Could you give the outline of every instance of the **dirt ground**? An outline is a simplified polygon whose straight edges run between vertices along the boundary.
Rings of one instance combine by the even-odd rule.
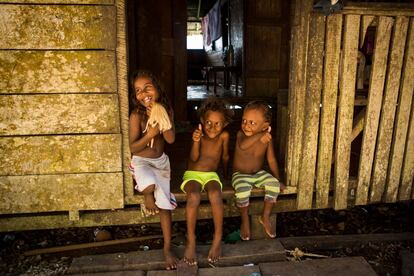
[[[157,249],[162,247],[162,239],[147,242],[70,252],[60,254],[40,255],[25,257],[22,253],[33,249],[84,243],[94,242],[96,228],[71,228],[48,230],[0,233],[0,275],[63,275],[74,257],[83,255],[119,252],[127,252],[131,250],[140,250]],[[338,212],[330,209],[313,211],[294,212],[278,214],[277,225],[278,237],[324,235],[414,232],[414,202],[408,203],[371,205]],[[370,243],[349,248],[345,247],[339,250],[309,251],[305,248],[299,248],[303,251],[335,257],[346,256],[363,256],[379,275],[399,275],[401,264],[399,253],[403,249],[414,252],[414,242],[393,242],[391,243]],[[114,239],[120,239],[158,234],[162,233],[158,225],[138,225],[134,226],[123,226],[103,227],[98,229],[108,231]],[[224,242],[237,242],[237,232],[240,223],[239,218],[227,218],[224,224]],[[213,226],[210,220],[198,222],[197,233],[199,243],[207,244],[211,242]],[[185,224],[180,222],[173,225],[174,231],[177,235],[173,242],[177,245],[185,244]]]

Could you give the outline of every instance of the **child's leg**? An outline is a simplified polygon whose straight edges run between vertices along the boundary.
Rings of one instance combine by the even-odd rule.
[[[172,234],[171,231],[171,212],[170,210],[160,209],[159,213],[160,217],[160,221],[163,234],[164,242],[164,246],[163,250],[166,263],[166,268],[167,270],[176,269],[177,265],[177,260],[173,253],[171,251],[171,238]]]
[[[241,217],[240,236],[242,240],[250,240],[250,223],[248,211],[248,206],[243,206],[245,207],[239,207],[239,209]]]
[[[190,181],[186,183],[184,190],[186,193],[186,210],[187,232],[187,241],[186,248],[184,254],[184,261],[189,264],[193,265],[197,264],[196,257],[196,237],[195,232],[197,217],[198,209],[200,202],[200,184],[195,181]]]
[[[146,215],[154,215],[159,212],[159,210],[155,203],[154,192],[155,188],[155,184],[152,184],[147,187],[142,191],[144,198],[144,204],[146,211]]]
[[[275,230],[275,226],[271,224],[270,217],[273,206],[275,203],[274,201],[266,200],[264,202],[263,214],[259,219],[260,223],[262,224],[267,235],[271,238],[275,238],[276,236]]]
[[[211,181],[206,184],[206,189],[211,206],[214,225],[214,233],[213,242],[210,250],[208,256],[208,262],[216,262],[221,256],[221,244],[222,236],[223,220],[224,210],[222,198],[222,194],[221,185],[216,181]]]

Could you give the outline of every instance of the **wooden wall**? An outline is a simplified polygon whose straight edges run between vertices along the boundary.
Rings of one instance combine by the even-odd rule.
[[[326,17],[311,11],[311,5],[306,0],[296,0],[292,32],[291,72],[289,92],[289,127],[286,165],[287,185],[297,186],[297,209],[324,208],[329,207],[329,192],[333,192],[333,206],[338,210],[349,206],[380,202],[394,202],[413,198],[414,154],[414,111],[413,103],[414,77],[414,5],[410,4],[391,6],[387,4],[362,4],[354,5],[349,2],[341,13]],[[356,90],[357,84],[358,51],[362,49],[368,28],[375,30],[375,41],[368,87],[363,91]],[[362,95],[365,99],[361,101],[356,99],[356,95]],[[355,176],[350,173],[353,166],[357,172]]]
[[[122,208],[124,204],[122,165],[122,144],[120,114],[120,102],[118,89],[116,49],[117,45],[116,22],[117,9],[113,0],[16,0],[10,1],[0,0],[0,149],[0,214],[10,214],[61,211],[70,211],[73,219],[77,219],[77,210],[90,210]]]

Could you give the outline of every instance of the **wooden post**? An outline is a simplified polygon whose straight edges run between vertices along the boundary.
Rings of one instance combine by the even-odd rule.
[[[407,17],[397,17],[392,38],[392,44],[390,52],[389,68],[386,78],[386,86],[384,91],[383,102],[381,111],[381,115],[378,133],[378,139],[373,167],[372,182],[370,192],[370,202],[372,203],[381,201],[385,186],[389,161],[390,152],[396,107],[399,91],[401,76],[401,71],[403,62],[404,52],[409,20]]]
[[[335,124],[336,109],[338,86],[338,76],[340,56],[342,25],[342,15],[335,14],[327,17],[325,54],[324,69],[324,78],[322,96],[322,103],[320,129],[318,152],[316,190],[316,208],[327,208],[328,204],[329,188],[331,173]]]
[[[347,208],[348,183],[349,177],[350,149],[351,144],[350,139],[352,128],[353,111],[355,92],[356,70],[357,66],[358,40],[360,20],[360,16],[356,15],[346,15],[345,19],[343,48],[341,66],[340,87],[338,107],[338,114],[336,138],[335,176],[335,184],[334,209],[342,209]]]
[[[412,108],[411,111],[410,125],[408,134],[407,139],[406,147],[402,171],[402,177],[400,186],[398,194],[398,200],[409,200],[413,189],[414,165],[414,108]]]
[[[319,126],[320,102],[321,98],[322,76],[323,56],[325,32],[325,17],[316,13],[311,19],[310,22],[307,69],[307,83],[305,97],[305,127],[303,131],[302,150],[302,154],[301,163],[298,169],[300,173],[299,176],[297,200],[297,209],[312,209],[313,192],[315,181],[317,147]]]
[[[380,17],[376,33],[375,44],[375,50],[373,59],[368,98],[368,103],[366,112],[365,121],[359,167],[356,198],[355,204],[362,205],[367,203],[369,186],[375,149],[378,126],[381,107],[388,56],[393,19],[389,17]]]

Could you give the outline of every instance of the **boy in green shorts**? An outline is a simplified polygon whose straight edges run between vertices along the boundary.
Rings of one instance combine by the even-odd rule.
[[[246,105],[243,114],[241,126],[241,130],[238,131],[234,156],[233,166],[232,185],[235,190],[236,203],[241,215],[241,220],[240,235],[242,240],[250,240],[250,228],[248,211],[250,194],[253,187],[263,188],[265,191],[263,214],[259,218],[259,222],[262,224],[267,235],[271,238],[275,238],[275,227],[271,225],[270,216],[272,208],[276,201],[277,197],[280,192],[279,174],[279,170],[273,147],[270,124],[272,116],[271,111],[267,103],[263,101],[252,101]],[[265,157],[267,160],[271,174],[262,169]]]
[[[215,262],[221,257],[221,247],[223,216],[222,185],[219,177],[216,172],[221,158],[223,163],[224,176],[227,177],[227,169],[229,157],[228,149],[229,137],[229,133],[223,129],[230,123],[232,113],[220,99],[212,97],[206,100],[199,109],[199,114],[201,123],[193,133],[191,150],[187,170],[184,174],[181,186],[182,191],[186,193],[186,209],[187,237],[186,248],[184,254],[184,261],[191,265],[197,265],[196,254],[196,237],[195,232],[198,209],[200,202],[200,192],[206,189],[211,206],[214,225],[215,230],[212,245],[209,251],[208,258],[208,262]]]

